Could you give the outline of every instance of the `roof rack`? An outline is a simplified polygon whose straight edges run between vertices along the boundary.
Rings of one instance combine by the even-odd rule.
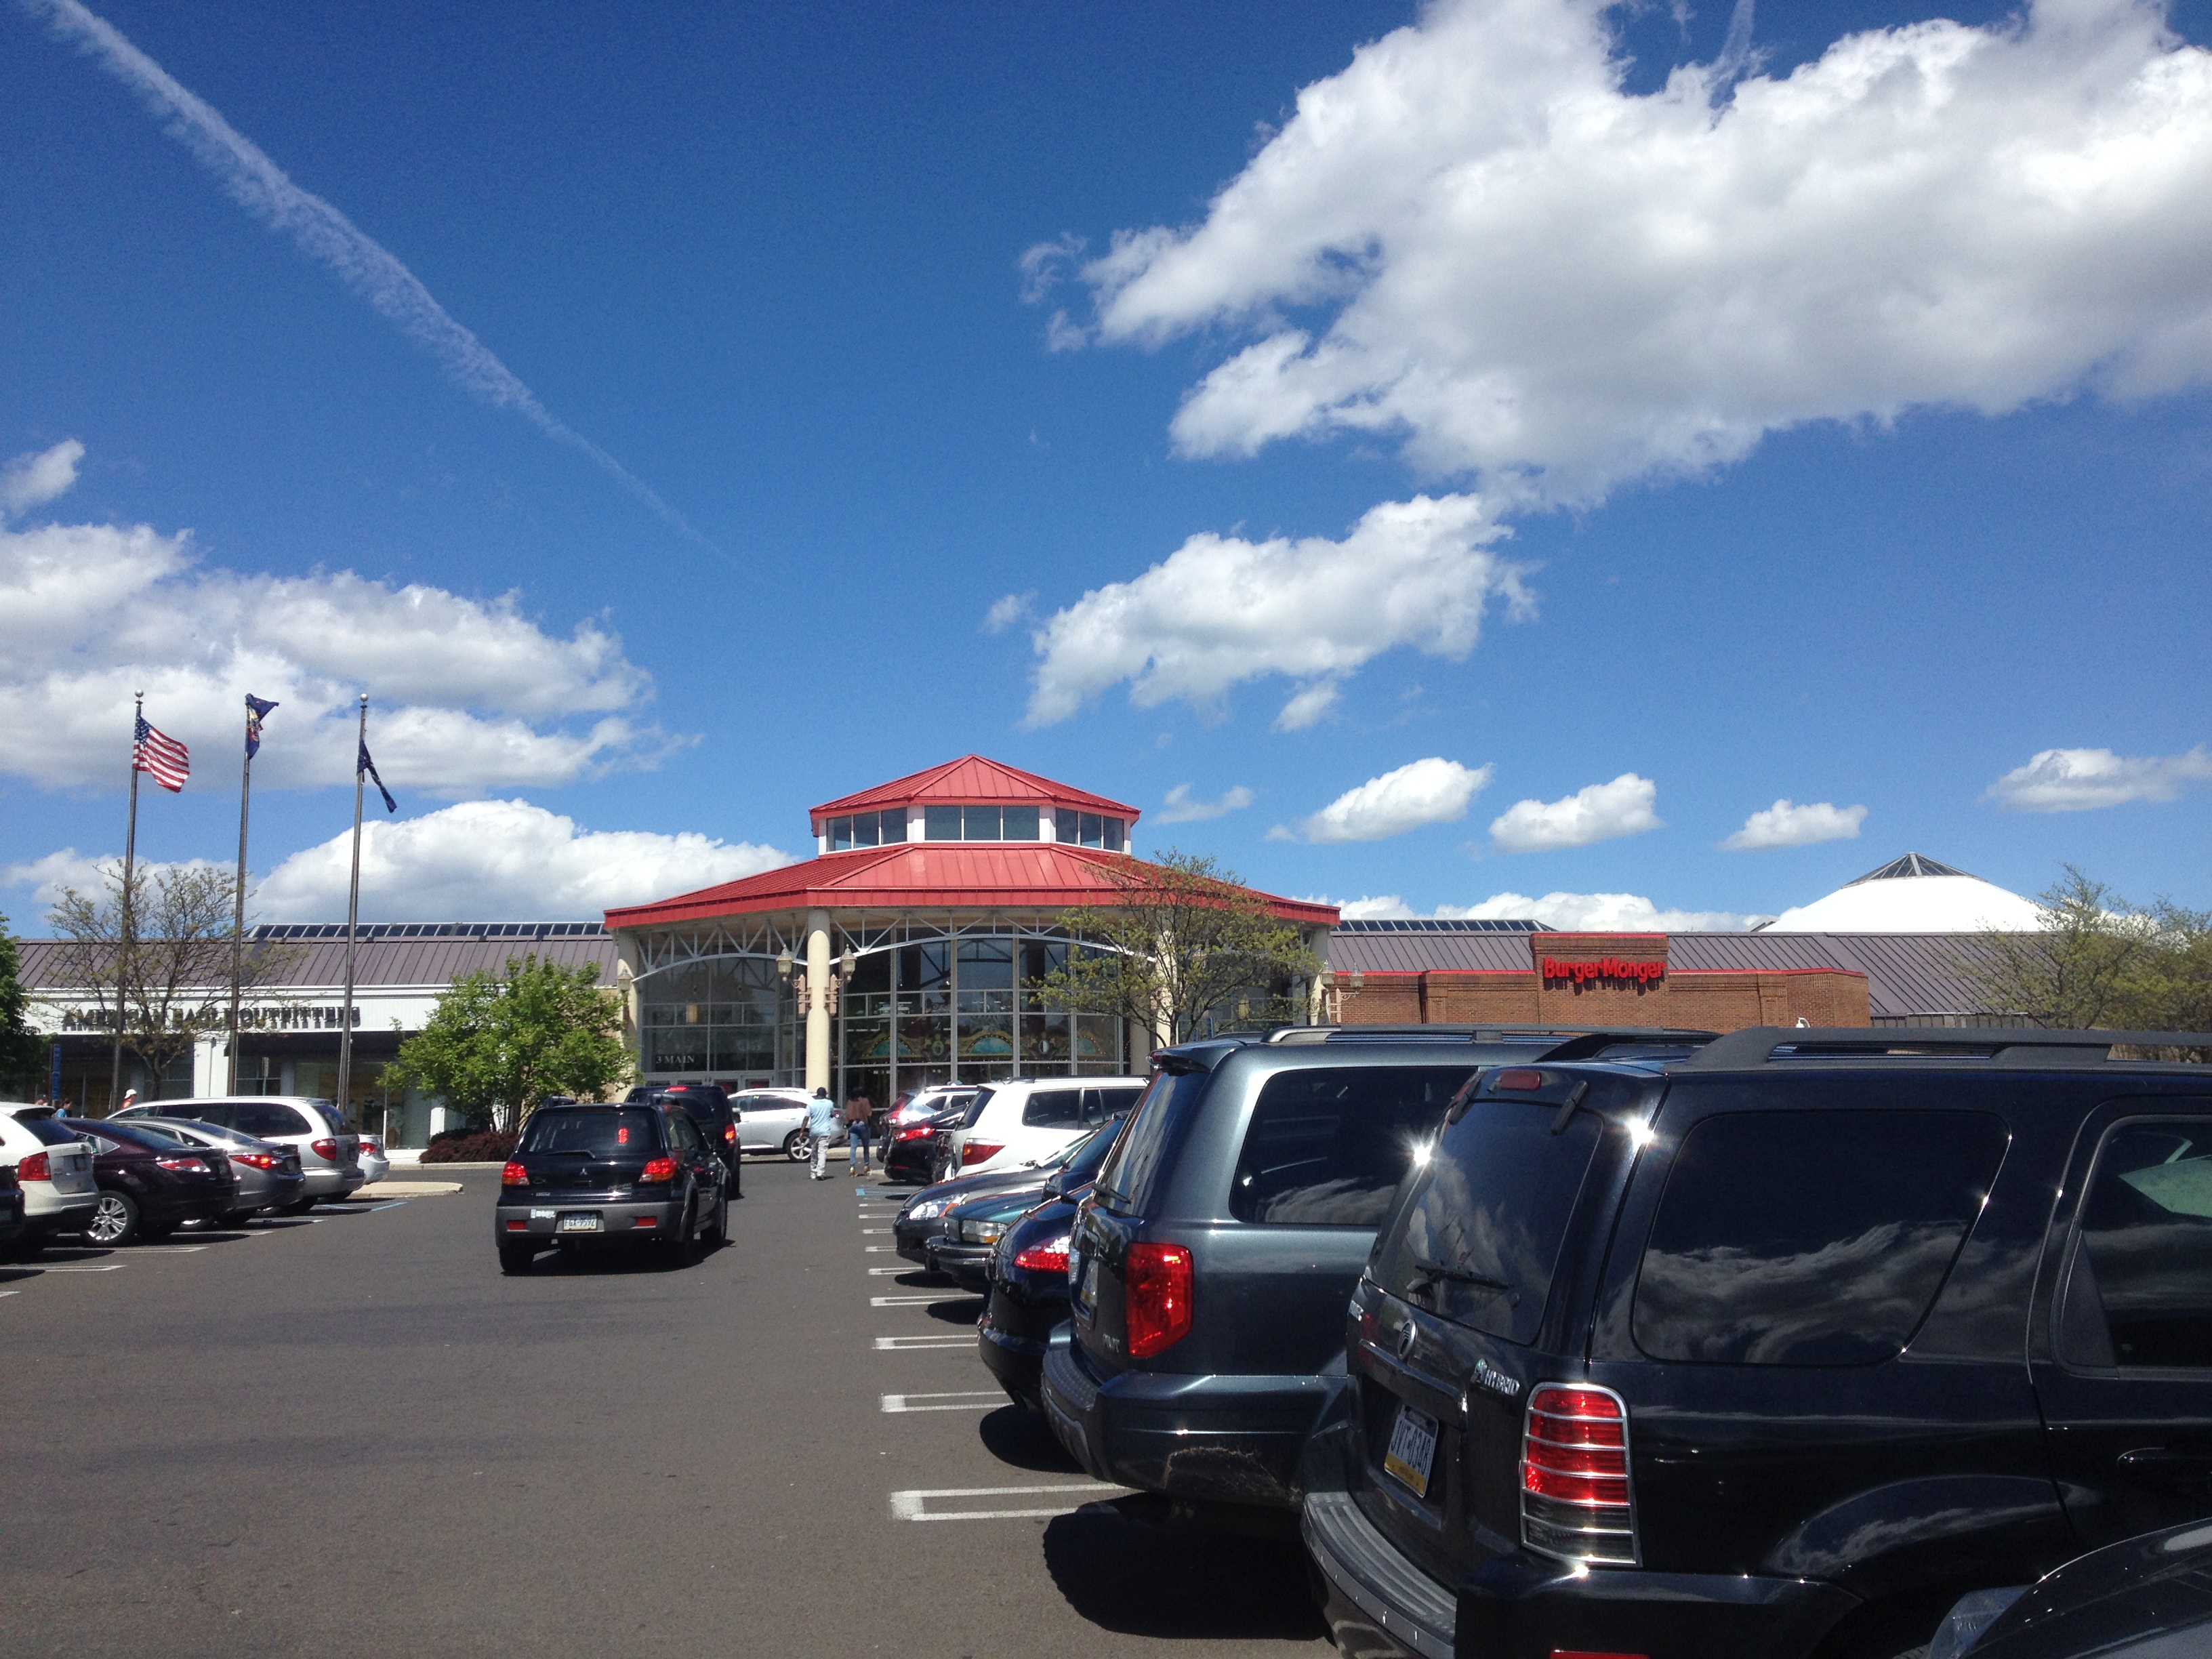
[[[1714,1031],[1696,1029],[1488,1024],[1431,1024],[1285,1026],[1269,1031],[1263,1040],[1269,1044],[1299,1046],[1333,1042],[1419,1040],[1477,1042],[1517,1042],[1559,1044],[1545,1054],[1546,1059],[1567,1060],[1591,1058],[1608,1047],[1625,1042],[1704,1043],[1716,1040]]]
[[[1792,1028],[1762,1026],[1737,1030],[1709,1042],[1673,1068],[1678,1072],[1736,1070],[1772,1064],[1824,1060],[1960,1060],[2007,1066],[2037,1068],[2100,1066],[2109,1061],[2113,1047],[2212,1049],[2212,1034],[2030,1028]]]

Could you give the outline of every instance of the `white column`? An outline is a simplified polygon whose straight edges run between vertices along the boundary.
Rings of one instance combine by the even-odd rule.
[[[817,1087],[826,1088],[831,1081],[831,1027],[829,1009],[829,989],[831,964],[830,919],[826,911],[811,911],[807,922],[806,956],[807,994],[805,1066],[805,1086],[810,1094]]]

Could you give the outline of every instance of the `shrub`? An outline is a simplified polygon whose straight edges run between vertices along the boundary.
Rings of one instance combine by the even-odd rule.
[[[512,1154],[519,1139],[517,1133],[487,1130],[448,1131],[432,1138],[420,1159],[422,1164],[506,1161]]]

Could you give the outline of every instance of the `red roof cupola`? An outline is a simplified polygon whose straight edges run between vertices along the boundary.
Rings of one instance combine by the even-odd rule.
[[[825,819],[901,806],[958,804],[1032,805],[1114,815],[1132,824],[1140,814],[1136,807],[978,756],[971,754],[878,786],[814,806],[810,812],[814,834],[822,836]]]

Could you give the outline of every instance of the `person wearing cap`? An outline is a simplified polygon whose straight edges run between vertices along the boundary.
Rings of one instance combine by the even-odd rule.
[[[818,1181],[827,1178],[826,1158],[831,1140],[838,1127],[840,1115],[825,1086],[817,1086],[807,1103],[808,1127],[812,1155],[811,1179]]]

